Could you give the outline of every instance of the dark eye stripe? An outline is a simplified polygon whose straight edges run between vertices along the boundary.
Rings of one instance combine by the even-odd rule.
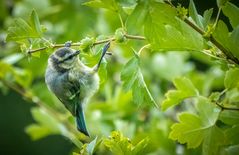
[[[73,58],[74,56],[73,55],[69,55],[69,56],[62,60],[65,61],[66,61]]]

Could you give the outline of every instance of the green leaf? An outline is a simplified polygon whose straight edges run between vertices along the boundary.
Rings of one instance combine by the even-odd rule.
[[[140,32],[141,32],[142,28],[143,28],[142,26],[144,23],[146,19],[146,17],[149,11],[148,5],[149,1],[140,1],[135,8],[128,18],[127,17],[126,26],[129,33],[130,31],[130,34],[136,34]]]
[[[25,130],[25,132],[29,135],[30,135],[32,140],[37,140],[47,136],[51,134],[51,130],[47,127],[38,125],[37,124],[34,124],[27,126]]]
[[[110,10],[114,12],[118,12],[119,10],[119,6],[115,0],[94,0],[87,2],[83,3],[83,5],[84,5],[96,8],[102,8]]]
[[[122,29],[124,28],[118,28],[115,32],[115,33],[114,37],[116,42],[121,43],[125,41],[126,40],[125,35],[124,37],[125,31]]]
[[[202,154],[205,155],[216,155],[220,154],[220,148],[221,146],[226,144],[226,139],[225,134],[221,129],[216,126],[214,126],[210,128],[205,131],[204,139],[202,149]]]
[[[123,86],[123,87],[125,91],[129,91],[132,87],[137,78],[138,66],[139,66],[137,58],[134,57],[130,59],[126,64],[123,69],[121,73],[121,80],[124,81]]]
[[[217,0],[217,6],[220,8],[224,6],[229,0]]]
[[[189,51],[201,50],[204,48],[203,37],[199,34],[184,22],[181,19],[177,18],[177,14],[176,9],[168,5],[163,3],[151,2],[150,5],[150,11],[147,16],[144,29],[145,35],[148,40],[152,46],[152,48],[156,50],[167,51],[171,51],[175,50],[180,51],[186,51],[191,50]]]
[[[198,147],[202,142],[203,144],[203,150],[204,154],[207,154],[207,152],[210,152],[210,155],[216,154],[219,149],[219,147],[223,141],[224,140],[224,136],[220,129],[215,125],[216,122],[218,118],[220,111],[220,109],[215,105],[209,102],[209,99],[199,97],[198,100],[197,107],[198,115],[190,113],[185,112],[180,114],[178,117],[179,119],[179,123],[177,123],[172,126],[172,130],[170,133],[169,138],[176,140],[183,144],[186,143],[188,148],[194,148]]]
[[[30,18],[30,24],[34,31],[40,36],[42,36],[42,32],[40,22],[37,14],[35,10],[34,9],[31,13]]]
[[[239,49],[239,45],[238,47],[239,43],[239,24],[231,33],[229,39],[229,44],[230,42],[229,47],[229,49],[233,54],[235,57],[239,59],[239,51],[238,53]]]
[[[93,38],[86,37],[79,42],[81,42],[80,49],[84,51],[85,52],[89,51],[89,48],[92,47],[92,46],[95,41],[95,39]]]
[[[30,86],[30,85],[32,81],[32,75],[30,71],[29,70],[25,70],[20,68],[16,68],[16,66],[13,71],[14,77],[17,83],[21,85],[21,86],[25,88],[29,86]]]
[[[238,88],[239,88],[239,78],[238,80],[239,74],[239,70],[238,68],[234,68],[229,70],[226,72],[226,73],[224,81],[224,84],[227,89]]]
[[[239,144],[239,137],[238,139],[239,131],[239,125],[234,125],[236,126],[232,126],[232,127],[227,129],[225,133],[225,136],[226,134],[228,141],[229,139],[229,143],[233,145],[238,144]]]
[[[15,82],[21,86],[25,88],[30,86],[30,85],[32,81],[32,75],[30,71],[25,69],[14,67],[10,64],[12,63],[21,57],[16,56],[15,58],[13,57],[7,57],[7,59],[3,59],[3,61],[0,61],[0,78],[2,78],[6,80],[8,80],[12,82],[14,81]]]
[[[132,155],[140,155],[145,154],[144,151],[145,153],[145,148],[146,148],[149,142],[150,141],[146,138],[147,139],[142,139],[141,141],[136,144],[132,151]]]
[[[213,37],[216,37],[214,38],[230,52],[226,54],[230,55],[233,54],[238,60],[239,58],[239,45],[238,47],[239,41],[239,24],[230,34],[226,25],[223,21],[220,20],[218,23],[216,28],[214,32],[213,33]]]
[[[104,84],[107,80],[107,75],[108,75],[107,71],[106,67],[107,69],[107,62],[106,61],[102,61],[101,64],[101,65],[98,72],[100,79],[100,84]]]
[[[226,148],[225,149],[225,155],[234,155],[238,154],[239,150],[239,145],[233,145],[231,146],[230,146]]]
[[[228,29],[226,25],[223,21],[219,20],[217,24],[217,26],[213,34],[213,35],[217,40],[218,41],[223,45],[229,46],[228,45],[228,40],[229,36],[228,32],[229,33]]]
[[[187,61],[189,57],[188,53],[184,52],[180,52],[174,51],[175,52],[159,53],[154,54],[153,58],[152,59],[152,66],[150,66],[154,74],[155,74],[159,77],[166,80],[171,81],[177,77],[181,76],[190,71],[193,70],[193,64]],[[172,63],[173,62],[175,63]]]
[[[144,139],[139,142],[135,145],[133,145],[129,139],[123,136],[120,132],[116,131],[113,131],[111,134],[110,138],[104,140],[104,145],[109,148],[111,152],[115,155],[123,155],[121,154],[128,155],[140,155],[144,154],[144,151],[147,145],[148,140],[146,139]]]
[[[0,79],[3,78],[4,79],[8,77],[9,77],[9,73],[13,73],[14,71],[13,67],[9,64],[5,63],[7,62],[1,61],[0,62]]]
[[[87,152],[90,154],[88,155],[93,155],[94,152],[97,145],[97,138],[98,140],[97,136],[95,139],[88,144],[87,145],[86,150],[87,148]]]
[[[238,26],[239,22],[239,17],[238,19],[239,12],[239,8],[235,5],[229,2],[227,2],[225,6],[222,7],[222,12],[223,10],[224,15],[228,17],[231,24],[233,28],[236,28]]]
[[[133,99],[134,102],[140,105],[144,103],[148,103],[153,104],[157,107],[158,107],[153,98],[145,82],[142,74],[140,68],[140,61],[138,57],[136,56],[135,56],[128,61],[124,67],[121,73],[121,79],[123,82],[123,87],[125,91],[130,91],[128,90],[132,89]]]
[[[191,18],[192,16],[192,18],[195,22],[200,28],[203,28],[203,25],[200,18],[202,16],[198,15],[194,2],[192,1],[194,0],[190,0],[189,7],[189,14]]]
[[[12,54],[8,56],[7,56],[1,60],[4,62],[11,65],[16,63],[22,59],[23,57],[24,59],[24,55],[21,53],[14,53],[16,54]]]
[[[19,42],[25,39],[34,38],[39,38],[40,36],[29,24],[22,19],[16,19],[11,27],[9,27],[7,34],[6,42],[7,41],[14,41]]]
[[[171,128],[172,128],[172,130],[169,136],[169,138],[173,139],[174,140],[178,140],[181,144],[187,143],[187,147],[190,148],[195,148],[199,146],[202,143],[203,139],[203,130],[201,129],[202,123],[199,116],[195,115],[196,114],[186,113],[187,112],[179,114],[178,119],[179,119],[179,123],[174,124]]]
[[[220,120],[226,124],[230,125],[234,125],[239,124],[239,112],[237,111],[230,111],[224,110],[226,111],[222,111],[220,115]]]
[[[60,133],[61,129],[61,127],[62,127],[60,123],[51,116],[46,112],[42,109],[38,108],[32,108],[31,111],[32,114],[34,119],[41,125],[48,128],[52,133]]]
[[[202,21],[204,28],[205,29],[210,23],[211,18],[213,13],[213,8],[210,9],[205,11],[204,12],[203,17],[203,21]]]
[[[198,96],[199,94],[198,90],[196,89],[190,80],[184,77],[179,77],[181,78],[176,78],[173,82],[177,90],[170,90],[165,94],[166,98],[162,103],[162,110],[167,110],[169,107],[174,106],[178,104],[184,100],[185,99],[191,97]]]

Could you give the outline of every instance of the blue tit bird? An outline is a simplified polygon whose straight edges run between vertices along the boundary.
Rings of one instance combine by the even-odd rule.
[[[98,63],[92,68],[85,65],[79,60],[78,56],[80,51],[75,50],[71,49],[69,43],[65,43],[65,47],[60,48],[50,55],[48,61],[48,65],[45,74],[45,81],[47,85],[49,90],[54,93],[56,97],[60,100],[76,119],[77,129],[81,132],[88,136],[89,136],[86,125],[84,116],[83,105],[88,102],[89,99],[96,93],[99,88],[99,77],[97,73],[103,58],[110,45],[110,42],[103,47],[102,54]]]

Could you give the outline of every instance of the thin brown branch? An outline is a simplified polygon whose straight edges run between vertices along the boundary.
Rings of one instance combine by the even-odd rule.
[[[220,110],[226,110],[239,111],[239,108],[227,107],[225,107],[217,102],[214,103],[222,109]]]
[[[56,48],[63,47],[66,45],[64,44],[54,44],[48,47],[41,47],[37,49],[31,49],[26,53],[30,54],[44,50],[48,48],[52,48],[52,49]],[[115,41],[115,38],[112,37],[112,38],[101,40],[97,41],[92,44],[92,46],[94,46],[106,43],[110,41]],[[141,40],[145,40],[146,38],[142,36],[137,36],[125,34],[124,36],[128,39]],[[71,46],[79,46],[83,44],[79,42],[78,42],[76,43],[72,43]]]
[[[228,59],[232,60],[235,64],[239,64],[239,60],[233,56],[233,54],[229,51],[222,45],[212,36],[211,36],[208,38],[210,42],[211,42],[221,51],[222,51],[227,58]],[[185,22],[186,23],[195,30],[202,35],[203,35],[206,33],[201,29],[188,19],[187,18],[184,20]]]
[[[110,38],[108,39],[102,40],[100,41],[96,41],[94,44],[93,42],[93,46],[101,44],[108,43],[110,41],[115,41],[115,38]]]
[[[138,36],[126,34],[124,36],[128,39],[142,40],[146,40],[146,38],[142,36]]]
[[[30,54],[40,51],[47,49],[47,47],[41,47],[41,48],[29,50],[28,49],[27,54]]]
[[[239,60],[228,50],[220,43],[211,35],[209,38],[205,38],[205,39],[209,39],[209,41],[215,45],[226,57],[226,59],[231,60],[233,63],[238,64],[239,64]],[[187,18],[183,19],[186,24],[187,24],[200,34],[203,36],[205,35],[205,32],[192,22]],[[164,0],[164,2],[172,7],[177,8],[168,0]],[[219,11],[217,15],[217,19],[216,21],[217,23],[219,16],[220,12],[220,8]]]

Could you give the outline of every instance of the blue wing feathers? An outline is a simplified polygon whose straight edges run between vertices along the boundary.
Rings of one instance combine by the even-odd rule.
[[[76,117],[77,129],[81,132],[88,136],[89,136],[89,134],[87,130],[84,116],[84,112],[82,108],[82,105],[80,104],[77,105],[76,113]]]

